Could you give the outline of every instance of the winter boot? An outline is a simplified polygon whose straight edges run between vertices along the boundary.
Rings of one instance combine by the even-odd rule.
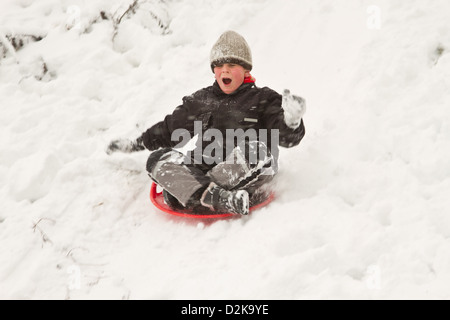
[[[201,198],[201,204],[215,211],[222,212],[228,212],[243,215],[248,215],[249,211],[249,193],[245,190],[229,191],[222,188],[214,183],[211,183],[204,192]]]

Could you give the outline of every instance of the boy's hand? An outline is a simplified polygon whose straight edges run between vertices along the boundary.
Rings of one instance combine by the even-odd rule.
[[[141,151],[145,149],[144,145],[143,144],[142,138],[141,137],[134,141],[127,139],[120,139],[112,141],[108,146],[106,153],[109,155],[113,153],[118,151],[126,153],[129,153]]]
[[[282,95],[282,107],[284,111],[285,121],[287,125],[291,128],[295,129],[299,127],[302,118],[306,111],[306,104],[304,99],[298,96],[291,94],[289,90],[285,89]]]

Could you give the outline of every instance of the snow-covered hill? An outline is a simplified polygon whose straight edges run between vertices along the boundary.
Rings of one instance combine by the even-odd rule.
[[[283,1],[139,0],[133,8],[133,0],[1,0],[0,13],[0,299],[432,299],[450,298],[450,110],[450,3],[446,0],[357,0]],[[306,98],[308,110],[304,118],[307,134],[299,147],[282,151],[277,200],[270,206],[241,219],[208,223],[171,218],[157,211],[148,200],[150,182],[144,168],[148,153],[105,155],[107,143],[115,138],[134,138],[180,104],[182,97],[214,82],[208,63],[209,51],[220,34],[229,28],[243,34],[252,48],[257,85],[270,87],[280,92],[286,88]]]

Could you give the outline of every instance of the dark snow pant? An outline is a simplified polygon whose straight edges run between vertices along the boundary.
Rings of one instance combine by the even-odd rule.
[[[275,165],[275,161],[272,156],[265,156],[256,163],[249,163],[241,153],[239,148],[234,149],[224,162],[212,165],[208,165],[203,162],[197,163],[180,152],[170,148],[164,148],[153,152],[148,159],[147,164],[147,170],[151,179],[177,200],[183,207],[192,208],[199,205],[201,196],[212,181],[226,190],[233,190],[244,189],[249,192],[251,205],[260,202],[258,198],[261,198],[266,192],[265,187],[269,182],[273,180],[277,170]]]

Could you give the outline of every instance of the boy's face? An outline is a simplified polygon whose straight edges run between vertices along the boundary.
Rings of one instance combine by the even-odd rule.
[[[222,91],[227,94],[231,94],[241,86],[246,76],[250,76],[250,73],[241,66],[236,64],[231,64],[227,63],[225,64],[216,66],[214,69],[215,78],[217,81]]]

